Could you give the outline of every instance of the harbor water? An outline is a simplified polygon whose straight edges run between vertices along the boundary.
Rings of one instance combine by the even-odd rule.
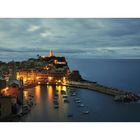
[[[28,122],[133,122],[140,121],[140,102],[130,103],[129,104],[125,103],[114,102],[112,97],[101,93],[94,92],[89,90],[76,88],[68,89],[66,87],[41,85],[35,87],[24,91],[24,97],[27,98],[29,94],[33,95],[34,101],[36,104],[32,109],[30,113],[22,117],[19,121]],[[85,59],[68,59],[69,66],[72,70],[76,69],[80,71],[81,75],[86,79],[94,81],[107,86],[114,87],[127,90],[132,91],[137,94],[140,94],[140,85],[139,87],[140,80],[139,76],[140,66],[140,60],[107,60]],[[56,92],[58,95],[57,100],[59,107],[55,109],[54,100]],[[67,99],[70,103],[64,102],[65,99],[62,90],[65,91],[66,96],[67,94]],[[76,102],[74,98],[79,98],[80,103]],[[71,96],[72,92],[76,94],[75,96]],[[83,113],[87,111],[89,113]]]

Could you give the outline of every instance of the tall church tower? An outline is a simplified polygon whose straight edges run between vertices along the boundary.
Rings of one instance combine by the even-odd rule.
[[[49,57],[55,56],[53,54],[53,53],[52,49],[51,51],[50,49]]]

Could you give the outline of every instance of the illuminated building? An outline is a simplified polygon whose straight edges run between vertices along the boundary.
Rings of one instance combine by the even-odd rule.
[[[26,70],[22,71],[18,70],[20,71],[17,71],[17,79],[20,80],[22,79],[24,84],[28,83],[29,82],[34,82],[36,80],[37,76],[37,72],[33,71],[24,71]]]
[[[66,80],[63,79],[63,77],[68,77],[68,76],[70,73],[69,66],[68,68],[67,62],[65,58],[66,57],[58,57],[54,56],[53,51],[52,53],[52,49],[49,54],[49,56],[43,56],[36,59],[31,58],[26,61],[22,61],[19,66],[17,70],[15,75],[16,75],[17,80],[19,80],[23,81],[24,86],[28,86],[32,84],[47,84],[48,82],[54,84],[66,83]],[[61,82],[58,82],[59,81]]]
[[[53,53],[52,49],[51,51],[50,49],[49,57],[55,56],[53,54]]]

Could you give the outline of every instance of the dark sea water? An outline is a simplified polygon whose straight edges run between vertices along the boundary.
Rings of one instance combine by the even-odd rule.
[[[140,102],[132,103],[129,104],[123,103],[114,102],[112,97],[107,95],[88,90],[84,89],[74,89],[77,94],[77,97],[70,96],[70,92],[64,87],[55,87],[45,85],[41,86],[37,86],[24,92],[24,93],[28,94],[29,93],[34,95],[34,98],[37,105],[33,107],[32,111],[28,115],[23,117],[20,121],[37,122],[76,122],[131,122],[140,121]],[[84,78],[89,80],[96,81],[101,84],[109,86],[123,89],[135,92],[136,94],[140,94],[140,78],[139,74],[140,70],[140,60],[107,60],[85,59],[68,59],[69,66],[72,70],[77,69],[79,70],[81,74]],[[67,93],[70,103],[64,103],[62,95],[60,90],[58,95],[59,109],[54,109],[53,98],[56,88],[58,89],[63,88]],[[77,103],[74,102],[74,98],[79,97],[81,101],[86,107],[79,107]],[[85,111],[88,110],[90,114],[83,114],[82,111]],[[67,117],[68,114],[73,114],[72,118]]]

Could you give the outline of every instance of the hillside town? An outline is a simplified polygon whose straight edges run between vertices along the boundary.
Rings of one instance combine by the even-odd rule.
[[[68,77],[70,74],[70,70],[66,61],[65,57],[56,57],[53,53],[51,50],[48,56],[41,56],[37,55],[37,58],[31,58],[25,61],[18,62],[12,61],[7,63],[5,62],[0,62],[0,119],[2,119],[8,117],[12,114],[17,114],[22,108],[24,104],[23,91],[24,89],[33,87],[40,84],[46,84],[57,85],[66,84]],[[33,104],[32,101],[31,104]]]

